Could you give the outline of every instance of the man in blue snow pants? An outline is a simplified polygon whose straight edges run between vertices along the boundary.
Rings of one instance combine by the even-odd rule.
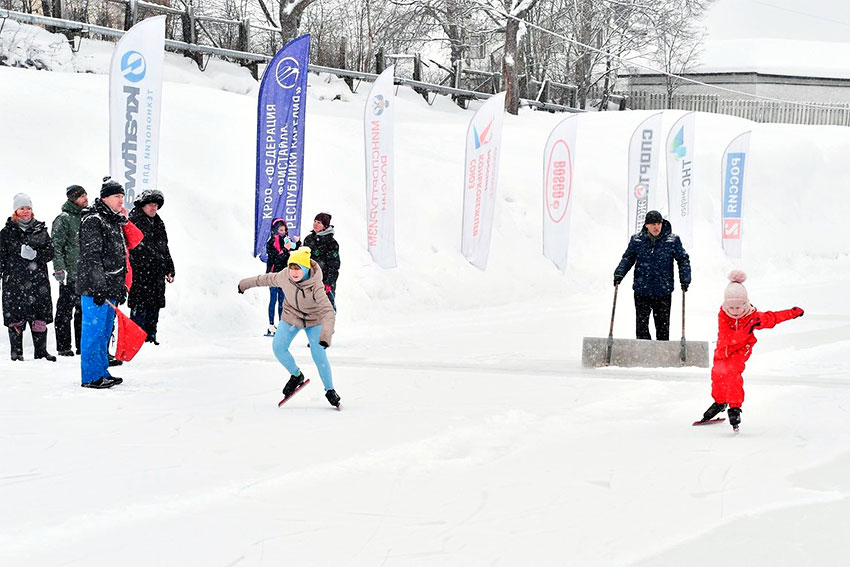
[[[111,376],[109,372],[108,349],[115,313],[107,302],[117,305],[124,302],[126,295],[127,249],[124,227],[127,223],[126,211],[123,206],[124,190],[122,185],[108,178],[102,186],[99,199],[81,212],[80,249],[76,290],[80,295],[83,315],[81,345],[81,371],[83,387],[100,389],[109,388],[122,382],[121,378]]]

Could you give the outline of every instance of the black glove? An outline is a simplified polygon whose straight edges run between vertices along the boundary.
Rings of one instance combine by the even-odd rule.
[[[621,281],[622,281],[624,276],[623,275],[615,274],[614,277],[614,284],[615,286],[619,285]]]
[[[686,283],[682,283],[681,286],[681,288],[683,292],[687,292],[689,286],[690,285]]]
[[[796,307],[792,307],[791,311],[793,312],[794,316],[795,319],[804,315],[804,310],[801,308],[794,306]]]
[[[95,293],[93,297],[94,304],[100,306],[104,305],[105,302],[107,298],[105,294],[97,293]]]
[[[244,290],[241,289],[241,287],[237,286],[238,290],[239,295],[240,294],[244,294]]]
[[[320,341],[319,344],[325,349],[327,349],[329,346],[327,342],[325,341]]]

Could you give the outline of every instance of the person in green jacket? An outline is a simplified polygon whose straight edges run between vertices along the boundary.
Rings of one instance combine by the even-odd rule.
[[[86,189],[78,185],[70,185],[66,191],[67,199],[62,207],[62,211],[54,220],[52,226],[52,239],[55,253],[53,260],[53,277],[61,284],[56,307],[55,325],[56,345],[59,356],[74,356],[71,344],[71,322],[73,318],[76,353],[80,354],[81,325],[82,321],[81,299],[75,288],[77,272],[77,263],[80,251],[79,236],[82,210],[89,205]]]

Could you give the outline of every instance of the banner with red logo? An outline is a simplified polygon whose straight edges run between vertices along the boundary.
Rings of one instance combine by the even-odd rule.
[[[141,21],[125,33],[116,45],[110,64],[109,87],[109,175],[125,188],[125,208],[131,209],[135,199],[144,189],[157,189],[162,83],[166,16],[156,16]]]
[[[501,92],[488,99],[475,114],[469,124],[466,139],[464,191],[462,225],[462,253],[472,264],[482,270],[486,269],[489,253],[495,208],[498,170],[504,112],[505,93]]]
[[[303,175],[305,156],[306,97],[307,87],[310,35],[306,34],[294,39],[281,48],[267,65],[259,89],[258,106],[255,192],[254,255],[265,261],[267,241],[270,235],[273,220],[277,218],[285,219],[291,239],[296,239],[301,236],[301,221],[303,198]]]
[[[571,115],[560,122],[551,132],[544,149],[543,172],[543,254],[555,264],[563,273],[566,269],[569,244],[571,211],[573,192],[573,177],[578,122],[577,115]]]
[[[635,130],[630,140],[627,178],[628,186],[627,198],[628,208],[627,228],[628,236],[635,234],[643,228],[646,214],[649,210],[657,210],[657,192],[659,165],[662,144],[661,133],[662,113],[658,112],[645,119]]]
[[[693,227],[694,213],[693,209],[694,157],[694,148],[696,112],[689,112],[680,118],[673,126],[668,134],[666,148],[668,212],[667,218],[671,223],[673,232],[679,236],[685,248],[691,247],[693,243]]]
[[[382,268],[392,268],[397,266],[396,260],[394,236],[394,121],[395,104],[394,97],[394,66],[390,66],[379,75],[368,94],[364,115],[364,127],[366,178],[366,221],[367,247],[374,261]]]
[[[722,246],[726,256],[737,258],[742,256],[743,191],[745,186],[747,167],[747,159],[751,132],[748,131],[734,138],[725,150],[722,160],[722,169],[723,191],[721,204],[722,208],[721,215]]]

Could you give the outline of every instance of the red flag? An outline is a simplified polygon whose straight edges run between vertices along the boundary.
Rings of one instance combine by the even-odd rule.
[[[118,334],[115,358],[122,361],[131,361],[143,344],[147,336],[146,332],[122,312],[116,308],[115,311],[118,317]]]

